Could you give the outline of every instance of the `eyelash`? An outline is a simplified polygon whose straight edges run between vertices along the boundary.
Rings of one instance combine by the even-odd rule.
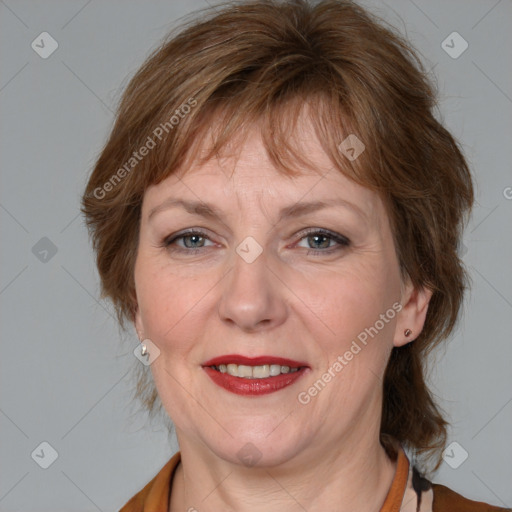
[[[337,247],[330,248],[326,250],[310,249],[308,250],[307,255],[313,254],[317,256],[330,254],[350,245],[350,240],[343,236],[324,229],[315,229],[303,233],[299,241],[314,235],[319,235],[332,240],[339,244]],[[197,255],[204,247],[185,249],[177,247],[170,247],[177,241],[194,235],[198,235],[202,238],[211,241],[207,234],[200,230],[188,230],[177,235],[165,238],[162,242],[162,246],[174,252],[175,251],[183,253],[187,253],[187,255]]]

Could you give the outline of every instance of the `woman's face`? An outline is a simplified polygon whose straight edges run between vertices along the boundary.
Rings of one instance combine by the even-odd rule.
[[[328,457],[336,446],[357,446],[379,436],[382,377],[391,348],[407,341],[402,332],[409,327],[416,337],[427,308],[413,304],[415,295],[407,285],[402,288],[389,220],[380,197],[337,172],[322,150],[312,128],[305,125],[300,146],[318,168],[293,179],[277,171],[269,161],[257,132],[248,138],[237,159],[213,159],[201,167],[190,167],[184,174],[172,176],[146,191],[143,202],[135,277],[137,301],[136,328],[161,351],[150,367],[161,399],[176,428],[180,446],[189,445],[234,463],[271,465],[314,460],[321,454]],[[195,214],[185,203],[201,205]],[[287,373],[285,366],[300,367]]]

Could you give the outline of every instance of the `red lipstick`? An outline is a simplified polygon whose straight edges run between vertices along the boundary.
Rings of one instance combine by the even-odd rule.
[[[207,361],[201,366],[217,366],[221,364],[232,364],[254,366],[269,364],[269,365],[278,364],[282,366],[296,367],[309,366],[304,362],[300,362],[285,358],[270,356],[260,356],[253,358],[251,358],[235,354],[230,354],[217,357]]]
[[[241,355],[232,354],[217,357],[207,361],[202,365],[205,371],[215,384],[233,393],[246,396],[255,396],[272,393],[282,389],[292,384],[303,376],[309,370],[309,366],[305,363],[285,358],[270,356],[261,356],[253,358],[249,358]],[[282,373],[278,375],[264,378],[247,378],[235,376],[219,371],[219,366],[229,364],[252,366],[273,365],[286,366],[292,369],[298,369],[288,373]]]

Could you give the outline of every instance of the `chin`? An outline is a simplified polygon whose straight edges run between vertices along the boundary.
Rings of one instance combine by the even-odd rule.
[[[270,467],[282,465],[293,459],[309,442],[298,432],[285,429],[278,433],[277,429],[273,431],[275,425],[270,428],[268,421],[259,426],[257,421],[245,422],[226,429],[232,433],[232,437],[227,434],[221,438],[217,437],[204,441],[217,456],[234,464],[249,467]]]

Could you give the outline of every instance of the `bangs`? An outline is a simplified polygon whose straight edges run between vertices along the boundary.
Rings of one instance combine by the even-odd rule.
[[[138,183],[137,192],[140,198],[150,185],[158,184],[174,173],[184,175],[191,166],[201,166],[213,158],[237,157],[247,139],[256,129],[259,133],[269,159],[278,172],[295,178],[307,170],[322,174],[316,162],[309,158],[301,143],[305,125],[310,125],[320,145],[332,164],[331,170],[342,173],[347,177],[368,188],[376,190],[380,188],[378,182],[366,171],[373,167],[369,165],[367,148],[372,145],[363,133],[363,129],[352,120],[349,105],[341,103],[338,91],[330,85],[330,89],[319,90],[318,84],[307,83],[301,75],[285,81],[282,77],[273,89],[258,87],[258,82],[238,81],[215,91],[209,96],[205,89],[170,109],[153,124],[162,127],[188,102],[194,105],[174,129],[170,129],[143,163],[145,168],[136,179]],[[350,135],[355,136],[363,144],[364,150],[358,158],[350,159],[339,147]],[[147,138],[156,132],[153,127],[151,133],[145,132],[143,137]]]

